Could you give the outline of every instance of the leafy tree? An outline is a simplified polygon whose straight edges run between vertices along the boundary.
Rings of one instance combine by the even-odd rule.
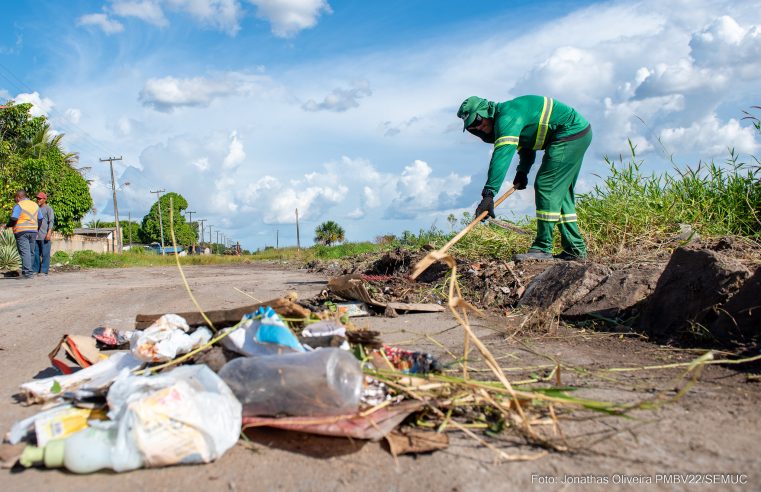
[[[15,105],[11,100],[6,108],[0,109],[0,221],[6,221],[13,204],[13,196],[16,190],[25,189],[31,197],[43,190],[48,196],[48,204],[53,208],[56,215],[56,230],[66,235],[73,233],[74,228],[79,227],[83,216],[92,208],[92,201],[87,181],[75,166],[78,160],[78,154],[65,152],[62,147],[63,134],[53,136],[45,117],[32,117],[30,113],[32,105],[27,103]]]
[[[163,236],[165,245],[171,245],[170,203],[173,208],[174,228],[175,235],[178,245],[189,246],[197,239],[197,224],[192,225],[187,222],[182,212],[188,208],[188,203],[182,195],[174,192],[169,192],[160,197],[160,202],[155,203],[147,215],[143,218],[139,233],[141,241],[145,243],[161,242],[161,228],[159,224],[163,225]],[[159,207],[161,211],[161,220],[159,220]]]
[[[333,243],[342,242],[345,240],[345,231],[340,225],[333,221],[327,221],[316,227],[314,241],[321,244],[328,246],[332,245]]]

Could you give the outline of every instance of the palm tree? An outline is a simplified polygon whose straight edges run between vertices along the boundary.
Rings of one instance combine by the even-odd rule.
[[[345,231],[340,225],[333,221],[326,221],[315,228],[315,236],[314,241],[328,246],[332,245],[333,243],[342,242],[345,240]]]

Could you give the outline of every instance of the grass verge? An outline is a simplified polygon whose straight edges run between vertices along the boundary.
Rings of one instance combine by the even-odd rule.
[[[269,249],[249,255],[236,256],[232,255],[206,255],[180,256],[180,262],[184,265],[217,265],[249,263],[257,261],[309,261],[313,259],[335,259],[373,252],[382,251],[384,247],[368,242],[363,243],[348,243],[332,246],[315,246],[303,249],[291,248]],[[78,251],[71,254],[63,251],[55,252],[52,258],[52,264],[58,264],[83,268],[113,268],[163,266],[175,266],[175,260],[173,255],[162,256],[157,254],[138,250],[126,252],[122,254],[108,253],[98,253],[91,251]]]

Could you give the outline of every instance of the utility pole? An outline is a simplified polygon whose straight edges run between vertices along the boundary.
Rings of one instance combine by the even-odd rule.
[[[119,221],[117,201],[115,179],[113,164],[113,160],[121,161],[123,157],[115,157],[101,158],[99,162],[109,162],[110,168],[113,197],[114,210],[116,230],[118,252],[122,254],[122,243],[121,230]]]
[[[186,215],[187,213],[190,217],[188,219],[192,230],[193,228],[192,215],[197,212],[191,211],[186,211]],[[191,254],[195,254],[195,240],[196,236],[194,233],[194,235],[191,247]]]
[[[159,217],[160,228],[161,248],[162,255],[165,255],[164,241],[163,232],[163,225],[161,208],[160,201],[160,194],[166,191],[163,189],[149,192],[157,194],[158,211]]]
[[[300,252],[300,242],[299,223],[299,218],[298,209],[296,209],[296,224],[297,244],[297,248]]]
[[[205,240],[204,231],[204,222],[208,221],[206,220],[208,219],[198,219],[196,222],[200,223],[200,241],[202,244]]]
[[[276,249],[279,249],[279,230],[280,229],[276,230]]]
[[[132,243],[132,237],[131,216],[131,212],[132,211],[128,212],[128,222],[129,232],[128,230],[129,238],[129,243],[130,249],[131,251]]]
[[[210,225],[208,226],[209,232],[209,241],[208,241],[211,246],[212,242],[212,225]]]
[[[219,238],[220,232],[218,229],[216,232],[216,243],[214,244],[219,244]]]

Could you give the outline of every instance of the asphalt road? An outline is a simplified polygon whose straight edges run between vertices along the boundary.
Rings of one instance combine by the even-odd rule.
[[[698,385],[681,400],[654,411],[636,413],[633,419],[616,418],[579,420],[568,414],[560,427],[574,447],[574,452],[553,454],[532,462],[496,462],[494,453],[459,433],[451,434],[451,448],[428,455],[392,457],[382,444],[264,430],[251,433],[254,448],[237,445],[214,464],[189,466],[78,476],[59,470],[0,471],[3,490],[117,491],[206,490],[543,490],[642,490],[641,482],[652,482],[646,490],[695,490],[695,486],[676,484],[669,474],[709,473],[745,475],[745,483],[706,486],[698,490],[761,490],[761,419],[757,418],[760,384],[747,382],[746,375],[718,367],[708,367]],[[190,311],[194,308],[175,268],[165,267],[66,272],[32,280],[0,279],[0,396],[0,426],[6,432],[14,422],[38,412],[40,407],[25,407],[13,400],[19,385],[49,371],[47,355],[63,333],[89,335],[95,327],[107,325],[122,329],[132,328],[137,313]],[[506,366],[524,367],[552,357],[577,367],[596,368],[656,364],[688,360],[696,354],[667,350],[638,339],[573,330],[550,336],[546,334],[511,336],[516,320],[491,318],[475,322],[477,334]],[[204,309],[230,308],[254,303],[235,287],[264,300],[295,291],[304,299],[324,289],[326,278],[300,271],[260,264],[250,265],[189,267],[185,270],[192,288]],[[430,351],[450,361],[440,344],[455,353],[462,350],[463,335],[449,313],[404,315],[397,318],[372,317],[357,319],[357,324],[381,331],[386,343]],[[608,381],[567,374],[565,384],[576,384],[583,395],[619,401],[632,401],[652,396],[657,391],[670,389],[678,370],[625,373]],[[509,454],[537,452],[509,433],[495,444]],[[605,480],[607,484],[582,487],[575,482]]]

